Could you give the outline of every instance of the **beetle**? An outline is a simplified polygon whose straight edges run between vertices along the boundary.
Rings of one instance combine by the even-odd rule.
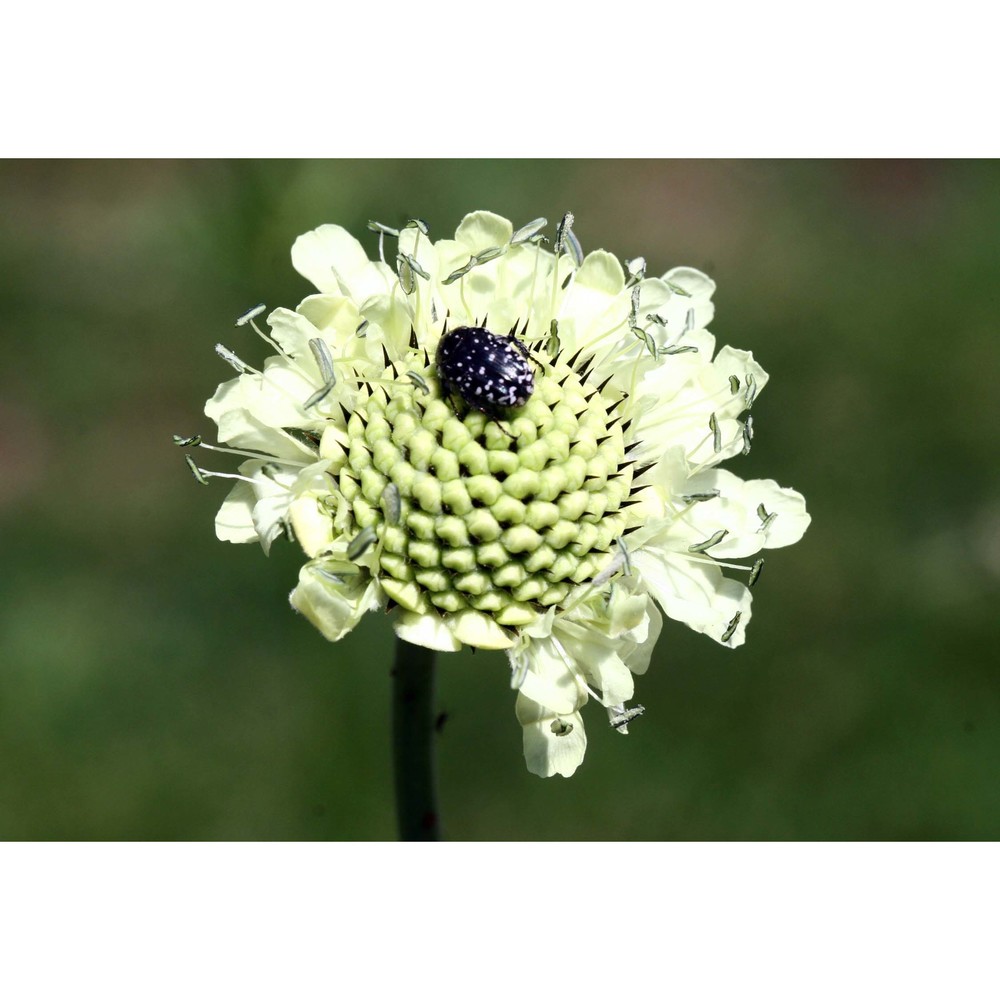
[[[484,326],[462,326],[443,333],[437,349],[436,360],[439,381],[446,396],[458,395],[471,408],[481,411],[494,420],[499,421],[503,409],[525,405],[534,390],[534,376],[527,347],[515,336],[515,327],[505,336],[494,334]]]

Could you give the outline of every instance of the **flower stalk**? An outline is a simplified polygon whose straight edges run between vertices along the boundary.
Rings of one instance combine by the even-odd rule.
[[[435,651],[397,638],[392,676],[392,727],[396,809],[400,841],[435,841],[441,839],[436,787],[434,691]]]

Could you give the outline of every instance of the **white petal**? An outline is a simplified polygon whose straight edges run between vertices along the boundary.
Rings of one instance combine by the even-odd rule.
[[[466,215],[456,230],[455,240],[465,246],[471,255],[493,247],[501,247],[510,241],[513,234],[513,226],[507,219],[488,211],[478,211]]]
[[[309,340],[320,337],[320,332],[304,314],[280,307],[272,311],[267,320],[273,338],[286,356],[308,364],[313,361]],[[309,371],[316,371],[314,362]]]
[[[778,548],[792,544],[802,537],[811,520],[806,510],[804,497],[796,491],[781,487],[773,480],[743,480],[726,470],[710,468],[692,477],[685,488],[692,493],[718,490],[720,495],[717,499],[701,502],[692,507],[686,517],[692,540],[708,538],[721,528],[728,534],[708,552],[714,558],[740,558],[755,554],[764,548]],[[760,512],[762,506],[767,515],[776,515],[765,528]]]
[[[298,584],[290,595],[290,602],[294,608],[305,616],[329,641],[337,641],[356,626],[363,614],[379,606],[379,589],[376,583],[363,574],[346,577],[344,584],[337,584],[317,571],[312,564],[305,564],[300,571]]]
[[[586,694],[582,693],[573,673],[551,640],[532,641],[520,654],[528,657],[529,666],[519,689],[523,695],[553,715],[572,713],[586,700]]]
[[[280,429],[280,425],[269,424],[255,416],[253,410],[260,408],[267,412],[267,399],[262,400],[264,377],[259,375],[242,375],[237,378],[221,384],[212,398],[205,403],[205,414],[218,424],[218,441],[237,447],[256,451],[282,459],[299,462],[316,457],[308,448]]]
[[[703,330],[711,323],[714,316],[714,306],[711,300],[716,288],[715,282],[700,271],[689,267],[676,267],[662,276],[665,282],[678,286],[688,293],[687,295],[675,292],[665,308],[660,310],[660,314],[668,319],[668,331],[674,335],[688,327],[689,332]],[[693,312],[689,319],[689,310]]]
[[[523,748],[527,769],[532,773],[542,777],[550,777],[557,774],[566,777],[571,777],[584,759],[587,743],[583,720],[578,712],[558,719],[546,718],[535,722],[523,723]]]
[[[636,644],[630,652],[624,656],[625,664],[633,674],[640,675],[646,672],[654,649],[662,629],[663,619],[661,614],[654,601],[650,599],[648,607],[648,624],[646,638],[641,642]]]
[[[248,483],[239,482],[230,490],[215,519],[216,536],[221,540],[236,543],[244,543],[256,541],[258,537],[253,523],[252,512],[256,497],[252,487]]]
[[[335,538],[331,513],[321,505],[316,495],[308,495],[295,498],[289,506],[287,514],[296,539],[306,554],[312,559],[328,548]]]
[[[340,225],[324,225],[297,238],[292,249],[292,263],[296,271],[312,283],[322,292],[334,293],[348,290],[350,279],[369,263],[367,255],[359,241]],[[341,280],[348,284],[342,287]]]
[[[734,647],[743,643],[746,625],[750,616],[750,594],[745,586],[722,576],[720,568],[711,562],[702,562],[681,553],[650,546],[631,554],[631,558],[643,584],[657,601],[667,616],[683,622],[696,631],[705,633],[720,641],[734,615],[739,611],[742,617],[736,632],[724,645]]]
[[[627,331],[626,326],[631,307],[631,297],[624,292],[624,273],[620,263],[615,256],[602,249],[589,253],[577,271],[559,309],[559,332],[564,348],[574,353],[583,348],[595,349],[601,344],[609,348]]]
[[[714,368],[720,373],[725,381],[729,382],[731,376],[735,375],[741,383],[741,390],[734,394],[730,392],[730,398],[724,412],[731,416],[737,416],[746,409],[745,397],[747,386],[747,376],[752,374],[757,394],[764,388],[769,380],[769,375],[754,358],[752,352],[736,349],[726,345],[720,349],[712,363]]]

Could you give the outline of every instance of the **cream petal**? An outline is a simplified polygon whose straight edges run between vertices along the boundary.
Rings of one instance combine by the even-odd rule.
[[[322,506],[317,495],[312,494],[297,497],[289,504],[288,517],[296,539],[308,557],[314,558],[329,547],[335,537],[330,512]]]
[[[489,211],[478,211],[466,215],[456,230],[455,240],[465,246],[470,254],[475,254],[492,247],[501,247],[509,242],[513,234],[513,225],[506,219]]]
[[[639,573],[642,582],[669,618],[684,622],[697,631],[702,631],[725,616],[715,606],[716,597],[724,579],[720,569],[714,563],[698,561],[678,552],[674,552],[651,545],[630,555],[633,565]]]
[[[734,375],[743,387],[736,393],[730,392],[730,397],[722,411],[727,415],[735,417],[747,409],[746,403],[748,384],[747,376],[752,376],[755,387],[753,399],[764,388],[769,380],[769,375],[754,358],[752,352],[735,349],[727,345],[721,348],[712,363],[713,367],[728,384]]]
[[[650,599],[648,603],[648,620],[647,633],[644,641],[635,645],[623,658],[626,665],[633,674],[640,675],[646,672],[654,649],[662,629],[663,618],[654,601]]]
[[[307,563],[300,569],[298,586],[291,592],[289,599],[293,608],[301,613],[330,641],[337,641],[353,629],[365,613],[380,606],[379,589],[376,583],[359,574],[352,577],[345,577],[343,583],[337,583],[321,572],[311,563]]]
[[[239,482],[230,490],[215,519],[215,531],[218,539],[235,543],[247,543],[259,539],[253,523],[252,512],[256,497],[252,487],[248,483]]]
[[[523,749],[528,771],[542,777],[550,777],[557,774],[564,777],[572,776],[584,759],[587,743],[583,720],[578,712],[565,717],[543,719],[533,722],[523,723]],[[519,696],[518,705],[523,701]]]
[[[252,411],[259,406],[263,382],[263,375],[242,375],[237,378],[221,384],[212,398],[206,402],[204,410],[207,416],[218,425],[218,441],[238,447],[256,451],[276,458],[299,462],[304,458],[315,458],[314,454],[306,447],[276,426],[271,426],[254,415]]]
[[[553,715],[572,713],[586,700],[586,694],[582,693],[574,675],[565,660],[561,657],[555,644],[551,639],[530,642],[520,654],[527,657],[529,665],[519,689],[524,696],[545,709]]]
[[[345,229],[338,225],[327,224],[298,237],[292,247],[292,263],[296,271],[314,284],[320,292],[335,293],[349,290],[351,279],[369,263],[367,255],[360,242]]]
[[[804,497],[796,491],[781,487],[773,480],[743,480],[726,470],[710,469],[693,476],[689,482],[690,492],[720,491],[718,498],[700,503],[691,508],[687,517],[693,536],[709,537],[720,529],[726,529],[727,535],[709,551],[713,558],[739,558],[755,554],[764,548],[778,548],[792,544],[802,537],[811,520],[806,512]],[[776,515],[766,526],[759,510],[762,506],[766,515]]]
[[[295,311],[284,308],[276,308],[268,317],[267,321],[270,328],[272,337],[286,356],[302,363],[309,364],[311,373],[316,370],[309,341],[320,336],[320,332],[306,316]],[[282,361],[282,358],[271,358],[272,361]]]

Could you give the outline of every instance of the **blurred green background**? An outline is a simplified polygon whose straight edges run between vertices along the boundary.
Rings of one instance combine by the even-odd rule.
[[[258,362],[267,350],[233,319],[255,302],[293,306],[311,290],[289,265],[293,238],[325,221],[345,224],[375,251],[366,220],[428,219],[434,237],[449,235],[466,211],[486,207],[521,223],[573,209],[582,246],[647,257],[651,274],[689,263],[717,280],[715,332],[720,342],[752,350],[772,377],[756,406],[754,450],[726,466],[744,477],[769,477],[804,492],[814,521],[801,544],[771,553],[756,592],[747,646],[732,652],[669,621],[636,696],[648,713],[623,740],[595,704],[585,710],[591,747],[575,778],[542,780],[527,773],[502,654],[443,656],[438,702],[449,718],[438,744],[445,835],[468,840],[994,839],[1000,832],[1000,627],[1000,466],[995,438],[1000,422],[1000,166],[995,162],[485,161],[54,162],[0,163],[0,560],[0,837],[7,839],[391,839],[395,836],[388,736],[390,627],[373,614],[348,639],[332,646],[286,605],[302,557],[286,542],[271,551],[216,542],[212,522],[227,486],[198,487],[170,435],[213,431],[201,406],[231,371],[212,352],[217,340]]]

